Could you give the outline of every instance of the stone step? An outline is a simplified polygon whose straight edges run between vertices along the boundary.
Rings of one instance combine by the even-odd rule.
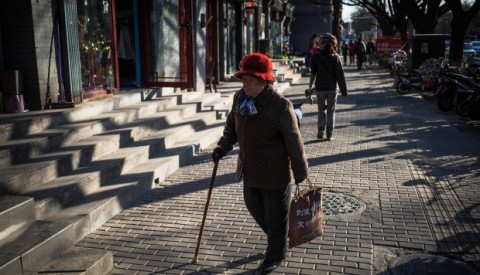
[[[11,254],[5,254],[1,252],[0,253],[0,275],[22,274],[23,274],[21,260],[20,256]]]
[[[95,102],[90,102],[77,105],[73,108],[60,110],[53,110],[33,111],[24,115],[12,114],[1,115],[0,123],[0,143],[19,138],[28,135],[39,133],[49,128],[54,127],[68,123],[83,120],[95,115],[133,104],[138,103],[142,100],[142,93],[151,92],[152,89],[139,89],[112,95],[114,96],[102,100],[102,105]]]
[[[178,104],[192,103],[196,103],[196,102],[200,103],[200,107],[203,103],[204,104],[214,101],[219,98],[220,98],[221,94],[217,93],[205,93],[200,96],[202,97],[197,97],[193,96],[189,97],[181,97],[180,102],[179,100]],[[165,96],[162,98],[168,98],[172,96],[170,96]]]
[[[290,83],[288,82],[279,83],[277,82],[274,87],[274,89],[275,89],[277,93],[282,94],[287,89],[290,87]]]
[[[202,110],[200,111],[215,111],[217,120],[224,120],[230,111],[233,100],[234,92],[229,92],[231,93],[226,93],[222,95],[215,100],[208,103],[206,103],[202,104]]]
[[[215,111],[217,115],[217,119],[223,118],[226,110],[225,107],[231,105],[234,93],[230,92],[222,92],[220,91],[216,93],[210,93],[204,94],[200,102],[199,103],[197,98],[193,100],[189,99],[184,100],[181,104],[198,102],[198,112],[211,111]]]
[[[65,205],[78,198],[89,194],[104,185],[108,183],[110,179],[122,174],[138,164],[146,161],[153,156],[163,151],[167,151],[180,141],[190,137],[195,134],[197,130],[210,125],[209,121],[215,120],[215,113],[206,113],[195,117],[195,121],[192,119],[177,127],[166,129],[129,145],[128,147],[122,148],[95,161],[88,165],[79,168],[75,170],[70,174],[56,178],[48,182],[41,185],[37,185],[27,190],[24,194],[35,198],[35,211],[37,219],[44,219],[62,209]]]
[[[20,232],[35,220],[34,207],[34,203],[33,198],[20,196],[0,196],[0,243],[7,238],[13,234],[17,234]]]
[[[36,271],[38,268],[43,266],[54,258],[73,246],[74,242],[73,230],[73,226],[67,222],[55,221],[35,221],[21,234],[12,238],[0,245],[0,274],[29,274]]]
[[[175,105],[175,98],[144,102],[117,109],[93,116],[88,119],[59,126],[54,128],[46,129],[40,133],[29,135],[13,140],[7,141],[0,146],[0,167],[23,163],[41,154],[78,141],[103,132],[107,130],[113,129],[131,122],[139,118],[145,117]]]
[[[195,98],[201,98],[201,97],[206,94],[202,92],[181,92],[177,89],[161,89],[156,91],[156,97],[159,98],[171,97],[172,96],[177,97],[179,100],[178,104],[182,104],[181,103],[189,100],[193,100]]]
[[[0,274],[60,273],[95,274],[106,274],[112,267],[112,255],[102,250],[98,254],[73,247],[73,243],[78,241],[120,212],[145,192],[190,161],[192,157],[218,139],[223,130],[224,120],[217,121],[219,111],[228,113],[233,95],[229,89],[237,90],[239,82],[222,92],[211,94],[194,93],[165,95],[162,99],[155,99],[158,94],[155,89],[141,94],[139,102],[117,101],[111,109],[99,107],[88,117],[84,110],[68,118],[68,111],[62,112],[66,118],[64,122],[44,127],[41,134],[48,136],[53,129],[66,127],[75,128],[72,124],[97,123],[99,117],[110,118],[102,123],[113,123],[111,128],[101,128],[96,134],[81,136],[84,131],[77,131],[80,138],[61,143],[56,147],[39,147],[30,162],[10,166],[6,169],[0,169],[0,189],[3,194],[5,190],[33,196],[35,200],[29,199],[30,213],[36,213],[38,221],[31,215],[27,218],[31,223],[0,241]],[[165,106],[157,102],[141,103],[146,99],[157,101],[169,101],[168,109],[152,105]],[[8,225],[2,222],[0,226],[8,227],[5,232],[22,222],[17,220]],[[27,242],[20,242],[28,235],[37,236]],[[34,161],[44,168],[28,168]],[[27,252],[14,253],[15,248],[26,248]],[[24,135],[33,135],[36,131],[25,131]],[[148,105],[139,110],[136,105]],[[70,251],[59,254],[72,246]],[[149,116],[163,108],[162,112]],[[18,175],[17,181],[9,181]],[[100,108],[105,110],[95,114]]]
[[[140,139],[162,129],[179,122],[183,119],[190,117],[195,114],[197,108],[195,104],[176,106],[164,111],[132,122],[119,129],[115,129],[87,139],[82,140],[71,146],[65,146],[53,152],[39,156],[38,158],[31,159],[29,163],[16,165],[0,169],[0,187],[5,193],[14,194],[18,194],[23,192],[30,186],[49,181],[56,177],[60,176],[71,171],[77,167],[103,155],[110,153],[119,148],[132,141]]]
[[[175,144],[175,147],[168,149],[150,157],[148,160],[136,166],[116,177],[109,177],[108,184],[101,185],[98,189],[87,195],[64,206],[62,210],[52,216],[48,217],[48,220],[57,221],[67,221],[73,225],[75,232],[75,241],[79,241],[89,233],[98,228],[115,215],[119,213],[136,199],[153,187],[155,183],[160,183],[182,166],[189,162],[193,156],[216,140],[223,130],[223,123],[218,123],[218,125],[207,127],[203,130],[189,136],[189,139]]]
[[[38,274],[52,274],[50,275],[67,274],[92,275],[98,275],[107,274],[113,267],[113,256],[111,252],[106,250],[96,249],[77,247],[73,247],[55,258],[43,267],[38,270]]]
[[[286,80],[287,81],[291,83],[289,84],[293,84],[297,82],[302,76],[300,73],[293,73],[287,77]]]

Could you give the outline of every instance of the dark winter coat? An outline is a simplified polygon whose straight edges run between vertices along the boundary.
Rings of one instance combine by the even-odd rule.
[[[355,55],[356,50],[356,46],[354,42],[350,42],[352,43],[349,43],[349,55]]]
[[[343,44],[341,48],[343,56],[344,55],[348,55],[349,47],[347,44]]]
[[[255,103],[258,113],[254,115],[243,115],[235,110],[242,90],[238,91],[235,95],[231,111],[228,116],[222,137],[218,143],[218,148],[226,153],[232,150],[237,141],[239,145],[239,151],[237,167],[237,181],[240,181],[243,175],[244,186],[254,187],[262,189],[270,189],[285,188],[292,180],[292,170],[294,178],[299,181],[306,179],[308,174],[308,165],[303,143],[292,104],[289,100],[274,91],[270,84],[266,89],[255,98]]]
[[[316,75],[315,82],[315,90],[320,91],[335,91],[337,87],[337,83],[342,94],[347,94],[347,90],[345,78],[343,68],[339,56],[336,54],[328,54],[326,55],[321,52],[319,52],[312,57],[311,73]]]
[[[370,41],[369,41],[366,46],[366,48],[367,54],[371,54],[375,53],[375,46],[374,42]]]

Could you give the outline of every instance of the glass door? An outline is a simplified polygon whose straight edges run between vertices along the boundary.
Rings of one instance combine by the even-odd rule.
[[[141,17],[143,27],[141,32],[142,40],[142,81],[145,86],[149,86],[193,88],[193,73],[192,66],[193,62],[192,39],[192,15],[191,0],[182,0],[178,1],[166,0],[146,0],[144,1],[139,1],[140,7]]]
[[[217,0],[211,0],[207,2],[207,10],[206,17],[204,22],[206,29],[206,77],[207,82],[212,88],[212,83],[218,83],[218,60],[218,48],[217,44],[218,38],[218,30],[217,21],[213,18],[217,18],[217,7],[218,3]]]
[[[224,22],[224,29],[225,35],[224,37],[225,51],[224,55],[226,60],[226,74],[232,74],[238,69],[238,65],[242,52],[239,53],[241,47],[238,47],[237,41],[240,41],[241,36],[241,27],[239,30],[238,25],[239,18],[237,21],[237,11],[241,9],[236,3],[230,1],[226,3],[224,13],[225,17]]]
[[[249,54],[257,51],[258,47],[257,43],[258,39],[257,40],[258,34],[257,36],[258,30],[257,28],[258,24],[258,19],[257,8],[255,7],[249,7],[245,8],[244,22],[245,48],[246,52],[243,54]]]

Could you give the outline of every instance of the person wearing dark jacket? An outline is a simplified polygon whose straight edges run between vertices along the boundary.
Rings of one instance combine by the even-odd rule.
[[[245,56],[240,63],[240,69],[234,75],[242,81],[244,87],[236,92],[231,110],[227,118],[223,134],[213,151],[211,157],[216,162],[229,152],[238,141],[239,151],[236,173],[238,182],[243,178],[244,201],[248,210],[254,219],[267,236],[268,243],[264,260],[257,269],[259,274],[269,274],[278,267],[286,256],[288,228],[288,213],[291,199],[292,179],[298,184],[305,180],[308,175],[308,165],[302,138],[297,123],[297,119],[291,102],[273,89],[272,84],[275,80],[272,71],[272,64],[268,56],[258,53],[254,53]]]
[[[353,66],[355,62],[356,45],[354,41],[350,40],[349,45],[349,50],[348,48],[349,54],[350,66]]]
[[[375,44],[373,41],[373,39],[370,39],[366,46],[367,59],[369,63],[369,66],[372,66],[373,63],[375,63],[375,53],[376,49]]]
[[[356,43],[356,48],[357,64],[357,68],[358,70],[362,70],[363,66],[363,64],[366,52],[366,47],[364,42],[363,42],[361,37],[359,37]]]
[[[344,63],[342,64],[345,66],[347,66],[347,59],[348,55],[349,47],[346,41],[343,41],[343,45],[341,47]]]
[[[325,130],[327,135],[326,136],[329,141],[333,139],[333,133],[335,126],[335,115],[337,96],[337,82],[342,96],[347,96],[347,88],[343,68],[340,59],[335,50],[337,42],[335,37],[328,33],[323,36],[321,41],[322,49],[312,57],[312,63],[309,87],[313,86],[317,97],[318,113],[318,128],[317,139],[323,139]]]

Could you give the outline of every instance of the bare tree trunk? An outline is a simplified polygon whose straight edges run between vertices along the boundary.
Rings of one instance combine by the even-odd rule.
[[[456,30],[451,32],[451,44],[448,57],[450,65],[454,65],[457,66],[461,65],[463,56],[463,47],[465,39],[465,34],[469,24],[465,22],[464,18],[460,18],[453,16],[451,24],[452,30]]]
[[[400,4],[403,9],[403,11],[409,18],[413,25],[417,34],[430,34],[435,32],[435,28],[437,24],[437,19],[445,10],[440,5],[442,1],[440,0],[430,0],[426,1],[410,0],[400,0]]]
[[[450,8],[452,12],[452,19],[451,26],[452,30],[451,37],[451,44],[449,54],[449,63],[452,65],[461,65],[462,61],[463,53],[463,48],[465,37],[466,32],[470,24],[475,16],[476,16],[480,9],[480,0],[476,0],[469,10],[465,10],[460,0],[445,0],[447,4]]]
[[[339,24],[340,16],[341,4],[341,0],[333,0],[333,11],[332,28],[331,33],[336,37],[338,41],[340,41],[339,32]]]

